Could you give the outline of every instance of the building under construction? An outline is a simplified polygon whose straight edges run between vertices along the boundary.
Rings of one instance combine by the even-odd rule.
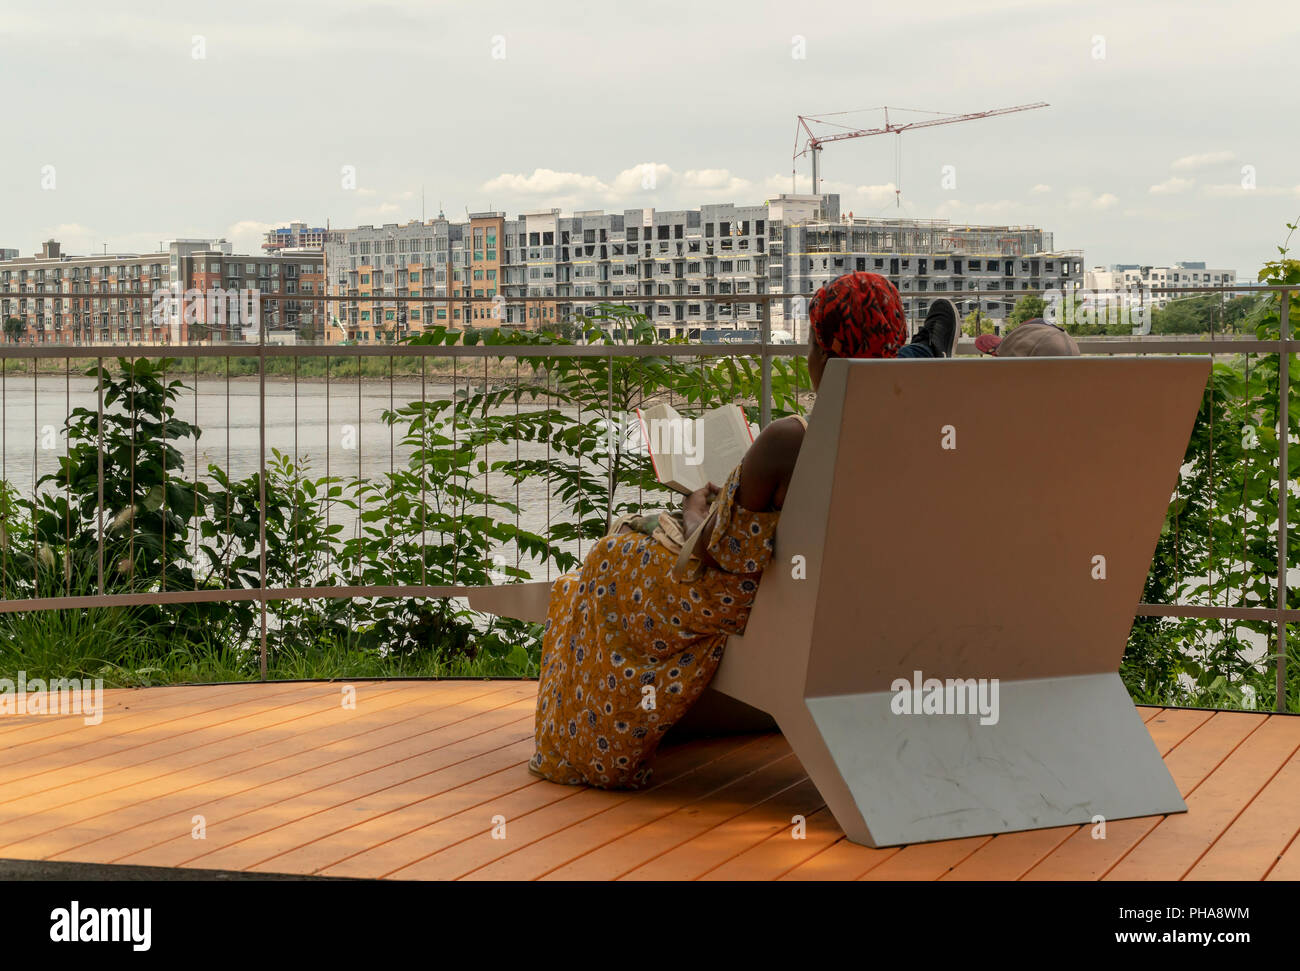
[[[845,273],[865,270],[886,276],[900,290],[911,323],[923,318],[934,293],[947,291],[963,315],[977,310],[990,320],[989,330],[997,329],[1016,302],[1017,296],[980,294],[985,291],[1008,290],[1020,291],[1073,290],[1084,286],[1084,258],[1081,250],[1054,250],[1052,233],[1030,226],[954,224],[941,219],[856,218],[851,214],[840,216],[837,195],[824,195],[822,209],[815,217],[783,225],[780,249],[773,244],[769,272],[773,291],[812,296],[821,285]],[[780,325],[801,340],[806,334],[806,306],[798,297],[786,300]]]

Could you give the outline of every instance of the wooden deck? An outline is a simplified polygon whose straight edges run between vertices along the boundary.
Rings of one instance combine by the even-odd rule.
[[[355,682],[355,707],[346,707],[344,685],[316,683],[253,684],[107,691],[102,725],[87,726],[80,715],[0,716],[0,857],[343,876],[430,879],[866,879],[871,880],[1300,879],[1300,717],[1143,708],[1143,718],[1190,807],[1189,814],[1109,822],[1104,841],[1080,826],[878,850],[847,843],[781,736],[767,735],[693,741],[664,750],[656,762],[656,786],[633,794],[552,785],[528,774],[536,684],[531,682]],[[806,839],[792,839],[791,820],[806,818]]]

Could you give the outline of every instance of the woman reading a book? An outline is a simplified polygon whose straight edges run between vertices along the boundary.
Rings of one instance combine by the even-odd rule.
[[[773,421],[762,431],[720,489],[711,484],[687,497],[682,508],[687,546],[701,568],[696,579],[680,577],[677,554],[654,537],[636,531],[618,532],[598,540],[577,571],[558,577],[551,594],[543,644],[532,771],[554,782],[614,788],[641,788],[649,777],[648,763],[662,737],[698,698],[718,667],[728,636],[744,632],[762,571],[773,555],[775,530],[804,435],[805,421],[794,417]],[[897,290],[880,275],[854,272],[825,285],[814,297],[808,311],[812,333],[807,361],[814,390],[830,357],[893,358],[907,344],[904,312]],[[923,327],[917,339],[928,339]]]

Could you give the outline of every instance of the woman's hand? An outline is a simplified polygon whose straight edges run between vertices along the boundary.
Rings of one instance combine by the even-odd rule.
[[[683,525],[686,535],[690,536],[708,514],[711,503],[720,491],[719,487],[709,482],[706,486],[693,492],[684,498],[682,507],[683,513]]]

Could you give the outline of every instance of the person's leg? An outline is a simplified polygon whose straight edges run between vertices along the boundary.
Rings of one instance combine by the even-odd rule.
[[[959,327],[959,323],[955,304],[947,298],[936,298],[930,304],[924,325],[917,330],[911,343],[900,352],[898,357],[953,357]]]
[[[897,358],[933,358],[937,356],[932,348],[927,342],[915,340],[904,347],[897,353]]]

